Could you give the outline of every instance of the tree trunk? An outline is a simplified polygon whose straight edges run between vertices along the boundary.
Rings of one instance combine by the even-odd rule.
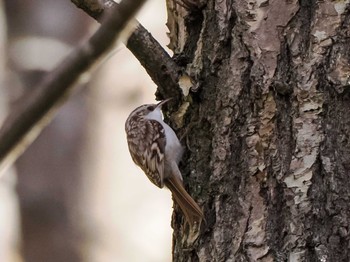
[[[198,235],[185,231],[180,214],[173,219],[174,232],[173,261],[350,261],[349,227],[350,215],[350,120],[349,63],[350,11],[348,1],[287,0],[283,1],[209,1],[204,5],[193,6],[191,0],[168,1],[168,22],[171,49],[178,64],[182,66],[192,79],[194,86],[183,102],[184,111],[176,117],[177,131],[186,147],[182,168],[185,183],[190,193],[204,209],[206,221],[202,223]]]

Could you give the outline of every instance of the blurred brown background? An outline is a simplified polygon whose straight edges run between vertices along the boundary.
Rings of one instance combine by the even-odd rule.
[[[15,166],[0,181],[0,197],[3,204],[0,210],[0,261],[54,262],[87,261],[146,261],[159,262],[170,261],[171,251],[171,232],[170,223],[172,202],[168,191],[155,188],[132,162],[127,149],[124,131],[124,123],[129,113],[135,106],[154,101],[155,86],[137,61],[123,44],[119,44],[111,55],[89,74],[89,78],[80,83],[81,89],[60,110],[53,121],[17,162]],[[43,76],[47,73],[80,42],[87,38],[99,25],[69,1],[8,0],[2,3],[1,11],[6,17],[0,21],[3,30],[1,44],[6,43],[2,64],[6,68],[1,87],[1,120],[6,114],[6,110],[10,110],[26,98],[26,93],[32,91]],[[148,2],[137,17],[164,47],[168,42],[165,31],[166,13],[163,1],[155,0]]]

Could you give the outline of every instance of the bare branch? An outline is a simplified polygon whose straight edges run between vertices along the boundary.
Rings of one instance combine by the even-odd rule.
[[[178,84],[178,80],[181,73],[181,68],[175,63],[164,49],[142,25],[138,23],[138,26],[128,39],[127,47],[136,57],[158,87],[159,94],[163,98],[171,96],[177,96],[181,93]],[[113,0],[104,0],[100,1],[94,0],[71,0],[75,5],[85,11],[89,15],[98,21],[100,21],[101,16],[105,10],[107,10],[117,5]]]
[[[14,110],[6,119],[0,131],[0,169],[1,171],[14,162],[18,157],[36,137],[45,126],[52,118],[53,114],[57,109],[69,96],[73,89],[73,85],[82,73],[89,69],[96,61],[100,57],[111,48],[122,31],[133,17],[136,12],[146,0],[123,0],[119,5],[112,8],[109,13],[102,22],[101,26],[89,40],[76,49],[42,81],[40,85],[25,99],[24,103]]]

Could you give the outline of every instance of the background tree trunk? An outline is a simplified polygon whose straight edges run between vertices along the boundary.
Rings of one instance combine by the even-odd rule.
[[[14,168],[11,168],[3,174],[0,180],[0,256],[1,260],[11,262],[20,261],[19,248],[20,238],[18,214],[18,199],[15,191],[16,175]],[[7,70],[6,66],[7,60],[6,50],[7,42],[7,29],[6,16],[4,8],[4,3],[0,0],[0,127],[9,111],[8,106],[8,95],[6,91],[6,76]]]
[[[314,0],[266,1],[209,1],[203,6],[184,8],[172,1],[168,1],[168,24],[171,42],[170,47],[174,52],[176,60],[194,80],[196,88],[184,100],[189,106],[178,125],[178,133],[185,136],[182,142],[188,146],[182,168],[185,182],[194,198],[204,207],[206,222],[202,224],[198,238],[185,232],[179,217],[173,221],[174,230],[173,261],[349,261],[350,183],[349,175],[350,161],[350,130],[349,61],[350,13],[348,1],[318,1]]]
[[[80,92],[64,105],[57,116],[25,153],[16,161],[17,181],[17,190],[19,201],[19,216],[16,221],[21,235],[21,251],[24,261],[71,262],[83,261],[83,254],[82,250],[83,242],[87,237],[87,233],[82,222],[83,215],[80,207],[83,203],[80,194],[86,177],[83,173],[82,161],[84,150],[87,128],[87,119],[89,111],[86,100],[86,92]],[[37,87],[40,81],[66,54],[71,47],[68,43],[77,44],[88,30],[89,19],[74,8],[69,1],[57,1],[53,0],[41,2],[31,0],[27,2],[12,0],[4,1],[6,9],[8,28],[7,63],[9,72],[8,81],[5,86],[13,110],[27,99],[29,94]],[[4,257],[0,255],[0,261],[9,261]]]

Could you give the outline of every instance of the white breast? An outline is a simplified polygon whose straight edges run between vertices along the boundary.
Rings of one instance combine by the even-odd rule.
[[[172,128],[164,122],[160,108],[156,108],[155,110],[150,113],[145,117],[148,119],[152,119],[158,121],[163,127],[165,131],[166,140],[166,144],[165,153],[167,158],[169,159],[173,159],[178,164],[182,156],[183,150],[182,146],[181,146],[180,142]]]

